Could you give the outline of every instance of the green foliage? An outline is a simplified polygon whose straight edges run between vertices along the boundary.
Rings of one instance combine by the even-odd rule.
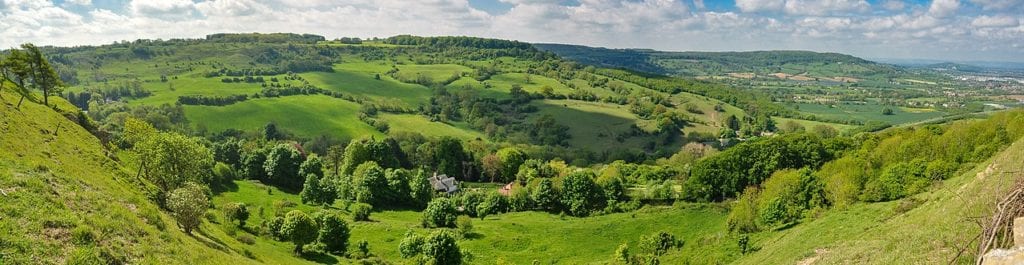
[[[171,191],[167,199],[168,208],[172,211],[176,221],[187,233],[191,234],[192,230],[200,226],[201,221],[201,217],[206,211],[209,204],[209,200],[205,191],[201,186],[193,183],[188,183],[182,187]]]
[[[316,216],[320,228],[318,233],[317,242],[324,245],[325,250],[332,253],[343,253],[347,252],[348,242],[351,234],[351,230],[348,224],[339,213],[331,211],[321,211]]]
[[[363,203],[356,203],[350,206],[352,215],[353,221],[370,221],[370,216],[373,210],[373,206],[369,204]]]
[[[472,219],[467,216],[459,216],[456,220],[456,224],[457,230],[460,236],[464,238],[468,237],[469,235],[473,233],[473,226]]]
[[[601,209],[605,205],[604,191],[598,186],[594,180],[595,176],[593,172],[587,171],[573,173],[565,177],[562,184],[560,201],[570,215],[577,216],[587,216],[593,211]]]
[[[779,169],[809,167],[816,168],[835,157],[835,152],[843,150],[829,150],[825,142],[815,135],[803,134],[790,134],[779,137],[763,138],[745,142],[735,146],[714,156],[701,160],[694,164],[689,177],[684,185],[683,197],[687,200],[694,201],[716,201],[733,197],[747,186],[760,184],[764,181],[774,172]]]
[[[454,236],[447,230],[436,230],[426,237],[423,247],[423,253],[425,257],[429,259],[428,264],[448,265],[455,265],[462,264],[462,254]]]
[[[332,184],[328,181],[321,180],[321,177],[315,174],[308,174],[302,190],[300,194],[300,197],[303,203],[326,205],[331,205],[337,197]]]
[[[451,199],[444,197],[438,197],[440,198],[435,198],[428,204],[426,209],[423,212],[423,216],[422,223],[427,227],[454,227],[457,214],[457,210],[455,204]]]
[[[303,212],[298,210],[294,210],[287,213],[280,228],[280,234],[286,239],[292,242],[295,246],[294,253],[301,253],[302,247],[307,244],[314,242],[317,238],[319,233],[318,225],[316,221]]]
[[[424,208],[434,195],[434,190],[429,181],[426,171],[422,170],[417,170],[415,175],[410,178],[408,183],[411,201],[412,206],[417,209],[421,209]]]
[[[353,174],[359,166],[371,161],[376,163],[385,168],[400,168],[405,158],[395,139],[387,138],[380,140],[375,140],[371,138],[364,138],[351,141],[345,150],[344,160],[341,168],[342,174]]]
[[[554,211],[559,208],[558,201],[560,197],[559,192],[555,189],[553,180],[547,178],[543,178],[538,183],[537,187],[533,191],[531,197],[537,208],[548,211]]]
[[[500,177],[499,181],[507,183],[513,180],[518,172],[520,167],[526,160],[526,155],[519,149],[511,147],[507,147],[497,151],[496,155],[500,161],[501,166]]]
[[[425,244],[425,238],[422,236],[417,234],[410,230],[406,232],[405,236],[399,245],[399,251],[402,258],[411,258],[416,256],[423,252],[423,247]]]
[[[303,176],[298,175],[299,171],[299,167],[304,160],[298,150],[297,151],[293,145],[281,143],[273,147],[268,151],[266,160],[263,166],[269,181],[271,183],[287,189],[297,190],[301,188],[304,180]]]
[[[143,122],[132,119],[128,120],[141,124],[137,127],[127,127],[132,130],[125,133],[130,136],[133,143],[132,152],[138,160],[140,171],[146,178],[164,192],[168,192],[182,186],[187,182],[208,183],[213,168],[213,153],[201,143],[199,139],[189,137],[175,133],[157,133],[150,127]]]
[[[748,187],[736,201],[732,205],[727,221],[727,227],[730,232],[749,233],[759,231],[758,220],[759,213],[757,200],[759,195],[759,190],[755,187]]]
[[[352,175],[352,189],[355,201],[372,205],[382,205],[388,202],[386,197],[389,191],[389,184],[385,174],[385,170],[379,166],[376,162],[368,161],[358,166],[354,171]]]
[[[241,170],[244,177],[255,180],[267,180],[267,174],[264,165],[267,160],[267,151],[262,148],[251,148],[243,151],[241,163]]]
[[[228,165],[223,163],[217,162],[213,168],[213,178],[212,183],[222,184],[223,183],[227,183],[232,181],[236,178],[236,174],[233,168]]]
[[[324,177],[324,170],[323,172],[324,165],[322,159],[316,154],[311,152],[306,158],[306,160],[301,163],[299,167],[298,176],[307,176],[311,174],[315,175],[318,177]]]
[[[763,190],[759,193],[758,206],[760,224],[764,227],[772,227],[789,224],[797,221],[802,218],[804,212],[812,209],[829,207],[825,195],[824,186],[818,177],[809,169],[805,168],[797,171],[787,170],[777,172],[764,183]]]
[[[507,212],[509,209],[509,198],[497,192],[491,192],[486,195],[486,197],[477,207],[476,213],[478,217],[482,219],[489,215],[497,214]]]
[[[246,222],[250,218],[250,213],[245,203],[234,202],[232,203],[227,203],[222,206],[222,210],[224,214],[225,221],[229,222],[238,221],[239,223],[239,227],[244,227]]]
[[[680,239],[678,239],[673,235],[667,232],[662,231],[651,235],[642,237],[639,242],[639,247],[641,251],[647,254],[652,254],[656,256],[660,256],[665,254],[668,251],[675,248],[681,248],[684,242]]]

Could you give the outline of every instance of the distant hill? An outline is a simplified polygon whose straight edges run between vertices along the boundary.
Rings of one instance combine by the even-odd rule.
[[[551,52],[563,57],[587,64],[617,68],[625,68],[641,71],[668,75],[689,77],[724,76],[740,77],[747,76],[787,74],[812,78],[826,78],[849,77],[862,79],[881,74],[894,72],[899,69],[891,65],[877,63],[849,55],[834,53],[822,53],[807,51],[761,51],[739,52],[670,52],[645,49],[612,49],[560,44],[533,44],[539,49]]]

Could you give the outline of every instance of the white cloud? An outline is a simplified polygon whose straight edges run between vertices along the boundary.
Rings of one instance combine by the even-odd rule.
[[[980,6],[985,10],[1021,10],[1024,6],[1024,0],[971,0],[969,1]]]
[[[1018,19],[1013,17],[1005,16],[990,16],[984,15],[974,19],[971,23],[972,26],[979,27],[1015,27],[1021,25]]]
[[[954,14],[959,8],[960,4],[958,0],[933,0],[933,1],[928,10],[928,14],[939,18],[946,17]]]
[[[786,0],[736,0],[736,5],[740,11],[745,12],[775,11],[781,10],[785,5]]]
[[[129,9],[137,16],[159,17],[185,19],[192,16],[193,12],[195,9],[195,3],[190,0],[132,0],[129,4]]]
[[[65,4],[66,3],[74,5],[84,6],[88,6],[92,5],[92,0],[66,0]]]
[[[887,0],[882,3],[882,7],[890,11],[898,11],[903,10],[906,6],[906,4],[901,0]]]

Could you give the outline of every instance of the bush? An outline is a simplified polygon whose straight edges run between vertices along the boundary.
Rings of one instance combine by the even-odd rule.
[[[356,203],[351,206],[352,216],[354,221],[369,221],[373,206],[365,203]]]
[[[465,238],[473,232],[473,228],[472,219],[466,216],[461,216],[457,217],[457,225],[458,231],[461,237]]]
[[[424,256],[430,260],[429,264],[454,265],[462,264],[462,254],[454,236],[448,230],[436,230],[426,238],[423,250]]]
[[[565,177],[561,194],[561,202],[571,216],[584,216],[589,215],[592,211],[603,208],[606,202],[604,198],[604,191],[594,182],[594,174],[591,172],[576,172]]]
[[[414,257],[422,252],[423,246],[425,243],[425,238],[417,234],[410,230],[406,232],[405,238],[400,242],[399,246],[399,250],[402,258],[410,258]]]
[[[316,240],[319,233],[318,225],[313,219],[303,212],[298,210],[293,210],[286,215],[280,229],[283,236],[295,244],[294,253],[301,253],[303,246]]]
[[[325,251],[335,253],[344,253],[347,251],[348,243],[350,236],[350,229],[347,222],[338,213],[323,211],[317,214],[317,221],[320,227],[317,241],[323,245]]]
[[[227,203],[222,206],[222,210],[225,217],[225,221],[229,222],[238,221],[240,227],[244,227],[247,219],[249,218],[250,214],[247,207],[244,203],[239,203],[236,202],[232,203]]]
[[[432,199],[423,213],[423,224],[427,227],[453,227],[455,224],[457,213],[457,211],[454,203],[450,199],[443,197]]]
[[[168,207],[173,213],[173,215],[185,232],[191,234],[192,230],[198,227],[201,222],[201,216],[204,214],[209,203],[205,192],[201,187],[193,183],[189,183],[183,187],[175,190],[170,193],[167,201]]]
[[[252,245],[255,244],[256,241],[254,237],[250,235],[246,234],[243,234],[236,237],[237,242],[238,241],[248,245]]]
[[[276,240],[284,240],[286,239],[285,235],[281,233],[281,228],[284,222],[284,217],[278,216],[274,218],[262,221],[265,222],[261,225],[263,229],[263,234],[271,237]]]
[[[651,254],[658,256],[665,254],[669,250],[673,248],[681,248],[684,242],[673,235],[663,231],[656,234],[641,238],[640,243],[640,248],[644,253]]]

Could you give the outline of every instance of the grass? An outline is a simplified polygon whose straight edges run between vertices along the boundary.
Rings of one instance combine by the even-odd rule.
[[[299,74],[315,86],[349,94],[359,98],[367,99],[378,102],[401,104],[410,108],[417,106],[430,98],[430,90],[420,85],[403,83],[383,74],[391,67],[378,62],[371,62],[353,61],[335,65],[334,72],[310,72]],[[380,81],[375,78],[376,74],[380,74]]]
[[[806,130],[810,130],[819,125],[823,125],[831,127],[835,129],[840,132],[844,132],[851,129],[856,128],[856,126],[843,124],[822,122],[806,120],[786,118],[782,117],[772,117],[777,127],[787,122],[793,121],[803,126]]]
[[[236,264],[253,262],[229,249],[222,249],[219,244],[202,235],[188,236],[178,229],[174,221],[147,198],[135,177],[126,171],[116,161],[111,160],[99,140],[58,113],[43,105],[26,101],[20,109],[14,108],[18,97],[6,89],[0,95],[0,159],[0,199],[0,264],[75,264],[98,259],[100,255],[126,263],[157,264],[175,263],[196,264]],[[50,103],[73,114],[74,110],[66,101],[53,97]]]
[[[378,116],[393,128],[388,133],[403,132],[413,132],[422,134],[426,136],[432,137],[449,136],[465,140],[481,138],[487,138],[481,132],[471,129],[467,124],[461,123],[454,123],[430,122],[426,116],[411,114],[390,114],[382,113]]]
[[[893,115],[883,115],[881,110],[887,107],[873,102],[864,105],[846,104],[828,105],[804,103],[797,104],[800,112],[811,114],[827,119],[846,120],[869,121],[879,121],[891,124],[898,124],[909,123],[943,116],[946,113],[939,111],[922,111],[919,109],[907,109],[895,107],[888,107],[893,110]]]
[[[186,116],[197,128],[205,128],[210,132],[219,132],[231,128],[249,131],[258,130],[270,122],[276,123],[279,127],[299,136],[310,137],[325,135],[348,138],[353,138],[365,135],[383,135],[372,127],[361,121],[356,117],[360,106],[355,103],[322,95],[301,95],[273,98],[264,98],[254,99],[225,106],[185,106]]]
[[[621,143],[616,136],[629,133],[633,125],[646,126],[646,122],[641,120],[629,111],[628,107],[609,103],[588,102],[569,100],[543,100],[533,104],[540,110],[532,116],[551,115],[558,123],[568,126],[568,131],[571,136],[568,142],[570,146],[577,147],[593,151],[611,151],[638,148],[653,140],[653,138],[642,136],[623,137]]]
[[[474,257],[472,264],[493,264],[500,260],[520,264],[529,264],[536,260],[546,264],[600,264],[609,260],[617,247],[623,243],[628,243],[635,247],[639,237],[661,231],[667,231],[685,240],[688,244],[678,252],[694,254],[704,251],[698,242],[720,238],[718,231],[724,230],[725,209],[712,206],[684,205],[675,207],[648,207],[633,213],[621,213],[583,218],[566,217],[540,212],[522,212],[493,215],[483,220],[473,219],[473,236],[459,240],[460,247],[472,253]],[[382,211],[371,214],[371,222],[349,222],[353,232],[349,242],[368,241],[371,253],[393,262],[404,263],[413,261],[399,258],[398,245],[408,229],[424,235],[430,231],[420,227],[421,213],[413,211]],[[264,208],[264,214],[254,213],[249,222],[251,226],[266,218],[272,218],[275,206],[279,201],[299,202],[297,195],[285,193],[272,187],[272,194],[268,195],[263,185],[246,181],[236,181],[237,188],[217,195],[214,200],[217,205],[229,202],[244,202],[252,209]],[[289,253],[291,248],[290,244],[259,238],[251,248],[267,253],[258,257],[269,263],[285,262],[290,259],[271,253]],[[310,213],[321,208],[299,204],[295,206],[283,208],[282,212],[298,209]],[[228,245],[237,244],[227,237]],[[584,238],[588,244],[579,244]],[[332,207],[341,207],[340,202]]]

